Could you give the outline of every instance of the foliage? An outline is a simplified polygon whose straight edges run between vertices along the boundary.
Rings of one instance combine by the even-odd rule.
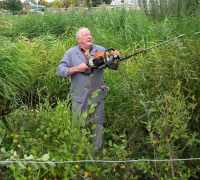
[[[63,7],[64,3],[63,2],[58,0],[55,0],[51,3],[53,7],[55,7],[59,8]]]
[[[78,5],[78,1],[76,0],[66,0],[65,6],[67,7],[74,6],[75,6],[75,9]]]
[[[35,109],[31,109],[25,106],[22,106],[18,109],[17,109],[6,118],[8,125],[7,131],[1,130],[1,135],[2,141],[10,142],[10,144],[1,148],[1,158],[10,158],[7,160],[12,160],[17,163],[6,166],[13,171],[13,175],[11,175],[6,179],[28,179],[33,178],[37,179],[54,177],[60,179],[69,177],[74,178],[81,176],[85,172],[96,173],[91,176],[94,177],[102,177],[111,171],[110,167],[96,163],[92,167],[89,163],[81,164],[75,161],[84,159],[87,160],[94,160],[93,151],[91,140],[92,136],[90,132],[93,127],[92,123],[89,128],[83,124],[85,124],[84,120],[87,115],[87,112],[82,114],[82,121],[81,119],[82,128],[80,128],[80,124],[76,119],[75,113],[71,114],[71,111],[69,101],[69,97],[65,102],[58,101],[56,108],[52,108],[52,107],[47,100],[44,104],[39,104]],[[110,150],[103,149],[104,158],[108,158],[109,155],[114,153],[118,159],[123,158],[124,154],[124,146],[119,146],[109,141]],[[92,112],[95,106],[91,105],[89,113]],[[66,163],[66,161],[72,161],[72,163]],[[93,97],[99,96],[94,93]],[[23,163],[23,161],[28,161],[29,163]],[[36,163],[41,161],[45,163]],[[56,163],[60,161],[60,165]]]
[[[187,16],[183,14],[178,18],[168,16],[157,21],[146,16],[144,12],[122,8],[117,10],[107,10],[103,8],[84,12],[79,10],[63,13],[28,14],[21,16],[0,16],[1,23],[0,30],[1,34],[0,49],[0,82],[2,87],[0,91],[1,109],[0,138],[0,157],[4,162],[1,167],[0,175],[8,179],[120,179],[193,179],[198,178],[200,173],[199,162],[194,160],[181,160],[173,161],[173,159],[182,159],[199,157],[199,128],[200,92],[199,83],[200,71],[199,67],[200,53],[199,48],[200,44],[199,37],[199,15]],[[155,48],[148,52],[139,54],[120,63],[119,71],[105,70],[104,82],[111,87],[107,94],[105,104],[105,112],[106,122],[104,130],[104,144],[103,155],[99,157],[94,157],[91,141],[93,124],[80,128],[80,124],[76,120],[75,113],[71,111],[71,104],[69,94],[69,86],[70,80],[58,78],[55,73],[57,65],[62,58],[66,49],[76,45],[75,32],[81,26],[88,26],[92,31],[94,43],[120,50],[122,58],[146,48],[172,38],[181,34],[186,34],[183,38],[174,40],[162,46]],[[91,104],[90,109],[81,114],[81,124],[84,120],[88,114],[94,111],[95,104]],[[7,159],[13,162],[8,164]],[[107,160],[112,162],[103,163]]]
[[[29,82],[33,81],[35,77],[36,71],[39,65],[37,61],[33,61],[30,55],[28,60],[27,61],[25,57],[27,56],[25,49],[26,45],[26,43],[21,43],[20,41],[17,43],[12,43],[9,41],[3,41],[2,44],[0,56],[1,68],[1,79],[0,83],[1,85],[0,98],[3,105],[7,105],[7,101],[11,100],[16,101],[20,101],[24,98],[23,97],[27,99],[32,94],[30,90],[31,90],[32,86],[30,88],[30,84]],[[2,105],[1,106],[1,108],[5,108]],[[30,48],[29,51],[30,53]]]
[[[199,12],[200,6],[200,2],[197,0],[189,0],[191,1],[185,0],[149,0],[151,1],[143,0],[139,0],[139,5],[141,9],[143,9],[146,14],[146,15],[150,15],[154,20],[162,20],[166,17],[168,16],[172,16],[180,18],[183,14],[186,15],[194,15]]]
[[[69,82],[64,82],[63,84],[63,80],[58,78],[55,73],[57,63],[53,60],[51,58],[59,59],[63,54],[66,48],[70,46],[70,40],[65,42],[69,45],[64,48],[64,43],[59,45],[54,36],[49,35],[49,38],[45,37],[45,41],[43,43],[44,37],[37,38],[31,41],[28,39],[21,36],[14,42],[6,41],[2,41],[1,56],[1,79],[0,83],[2,88],[0,92],[1,106],[1,114],[6,111],[7,107],[11,104],[20,104],[25,103],[29,106],[34,106],[39,102],[43,101],[43,97],[48,97],[49,101],[53,102],[57,99],[56,94],[60,93],[59,88],[65,86],[67,89]],[[63,99],[66,95],[66,90],[63,89]],[[51,82],[57,83],[61,85],[55,86]],[[52,87],[56,91],[52,92]],[[42,92],[38,97],[38,92]],[[43,53],[45,48],[46,53]],[[51,53],[54,53],[53,57]]]
[[[22,9],[21,1],[19,0],[6,0],[6,3],[4,5],[4,9],[6,9],[12,12],[19,11],[23,10]]]

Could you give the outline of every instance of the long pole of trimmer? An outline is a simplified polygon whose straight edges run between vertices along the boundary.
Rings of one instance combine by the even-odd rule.
[[[152,49],[167,43],[176,39],[181,38],[184,36],[185,36],[185,34],[181,34],[183,35],[180,35],[174,38],[160,43],[145,49],[130,55],[120,59],[119,61],[122,61],[127,59],[133,56],[135,56],[141,53],[147,52],[148,51]]]

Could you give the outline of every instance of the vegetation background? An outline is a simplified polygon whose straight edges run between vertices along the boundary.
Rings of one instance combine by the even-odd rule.
[[[199,117],[200,113],[200,65],[200,16],[199,12],[200,2],[195,0],[189,2],[181,0],[166,4],[164,0],[159,4],[153,4],[152,0],[150,8],[141,3],[142,10],[128,9],[124,8],[108,10],[104,5],[97,9],[71,9],[65,13],[53,13],[18,15],[0,15],[0,102],[0,113],[1,117],[0,128],[0,144],[1,148],[0,155],[0,177],[7,180],[18,179],[59,179],[142,179],[198,179],[200,175],[200,165],[199,161],[200,153]],[[110,89],[107,93],[105,110],[106,122],[104,132],[104,145],[103,156],[96,159],[93,155],[93,151],[90,141],[92,124],[81,129],[70,109],[69,84],[70,79],[62,79],[56,76],[56,67],[67,49],[77,44],[75,37],[76,30],[82,26],[86,26],[91,29],[93,35],[94,43],[120,50],[122,58],[146,48],[184,34],[184,38],[179,38],[164,45],[133,57],[121,63],[118,71],[111,71],[105,68],[105,84],[109,85]],[[92,103],[88,112],[82,114],[83,123],[86,115],[94,110]],[[95,91],[94,96],[99,95]]]

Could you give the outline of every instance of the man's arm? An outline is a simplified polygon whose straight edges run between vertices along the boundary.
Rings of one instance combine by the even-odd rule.
[[[57,68],[57,72],[56,72],[58,76],[63,78],[67,78],[71,75],[75,73],[81,72],[85,72],[89,67],[84,63],[81,64],[77,66],[73,66],[73,63],[71,63],[72,59],[76,58],[72,56],[71,57],[70,53],[72,50],[73,49],[66,51],[66,53],[64,55]]]

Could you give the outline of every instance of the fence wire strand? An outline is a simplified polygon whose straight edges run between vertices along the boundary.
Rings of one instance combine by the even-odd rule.
[[[167,162],[184,161],[195,161],[200,160],[200,158],[188,158],[184,159],[160,159],[162,160],[156,159],[148,159],[130,160],[86,160],[68,161],[45,161],[29,160],[30,161],[24,160],[8,160],[0,161],[0,165],[13,164],[21,162],[21,163],[28,164],[34,163],[35,164],[61,164],[78,163],[134,163],[139,162],[137,163],[144,162]]]

